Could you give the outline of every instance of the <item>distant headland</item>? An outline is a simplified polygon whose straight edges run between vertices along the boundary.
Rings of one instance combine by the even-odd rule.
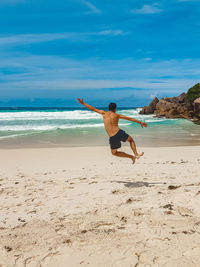
[[[150,106],[144,106],[142,110],[141,109],[140,114],[155,114],[156,117],[177,118],[182,118],[191,120],[195,123],[200,125],[200,83],[197,83],[197,84],[190,88],[187,92],[188,93],[183,93],[176,97],[167,98],[169,97],[162,98],[159,100],[156,96],[153,100],[149,105]]]

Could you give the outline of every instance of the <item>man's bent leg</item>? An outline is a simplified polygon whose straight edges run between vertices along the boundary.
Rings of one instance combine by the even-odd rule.
[[[140,153],[140,154],[137,152],[136,145],[132,137],[130,135],[127,140],[130,144],[130,146],[137,159],[138,159],[145,154],[143,153],[145,152]]]
[[[116,150],[118,149],[111,149],[111,151],[112,155],[120,157],[130,158],[132,161],[134,165],[135,162],[135,157],[131,155],[124,152],[118,151]]]

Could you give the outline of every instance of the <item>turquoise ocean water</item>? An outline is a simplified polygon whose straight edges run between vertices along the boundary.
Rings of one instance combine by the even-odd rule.
[[[104,129],[101,115],[95,113],[84,109],[76,109],[71,108],[61,109],[57,108],[47,109],[41,108],[43,109],[0,109],[0,148],[25,147],[56,147],[69,146],[108,145],[108,137]],[[182,119],[176,119],[156,118],[152,115],[139,115],[140,108],[133,108],[125,109],[121,108],[116,112],[144,121],[148,124],[148,128],[142,128],[137,124],[128,121],[120,120],[120,127],[132,136],[139,146],[169,146],[192,145],[200,145],[200,126],[194,124],[190,121]]]

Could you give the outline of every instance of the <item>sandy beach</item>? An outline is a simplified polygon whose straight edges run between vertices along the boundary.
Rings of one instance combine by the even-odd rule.
[[[53,266],[60,267],[67,266],[71,267],[76,266],[170,266],[185,267],[200,266],[200,146],[186,147],[140,148],[145,152],[144,156],[133,165],[130,160],[113,157],[110,152],[109,147],[89,147],[22,149],[0,149],[1,164],[0,173],[0,241],[0,266],[31,266]],[[124,147],[122,151],[130,151],[128,147]]]

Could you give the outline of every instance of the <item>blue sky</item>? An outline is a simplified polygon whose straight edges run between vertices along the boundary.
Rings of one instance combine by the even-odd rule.
[[[115,0],[30,0],[0,0],[0,22],[1,26],[0,39],[0,106],[76,106],[76,97],[83,97],[85,101],[98,106],[104,106],[111,101],[115,101],[122,106],[140,106],[148,103],[155,95],[159,97],[176,95],[186,90],[199,81],[200,73],[200,0],[169,0],[157,1],[127,0],[123,1]]]

